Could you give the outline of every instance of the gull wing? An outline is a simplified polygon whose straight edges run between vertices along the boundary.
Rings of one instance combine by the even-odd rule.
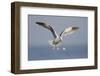
[[[54,38],[58,37],[57,33],[56,32],[52,27],[52,26],[49,25],[43,22],[36,22],[37,25],[38,23],[38,25],[43,27],[49,30],[49,32],[50,30]]]
[[[61,31],[60,37],[61,37],[71,34],[75,32],[80,28],[78,27],[68,27],[70,28],[65,28],[65,29],[62,33]]]

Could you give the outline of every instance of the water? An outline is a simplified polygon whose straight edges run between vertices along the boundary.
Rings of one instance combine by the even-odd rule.
[[[63,46],[58,49],[58,50],[53,48],[49,46],[44,46],[38,47],[40,46],[36,47],[32,47],[28,48],[28,58],[29,62],[31,60],[48,60],[63,59],[75,59],[84,58],[88,58],[88,49],[87,45],[73,45],[69,46]],[[63,49],[64,47],[64,51]]]

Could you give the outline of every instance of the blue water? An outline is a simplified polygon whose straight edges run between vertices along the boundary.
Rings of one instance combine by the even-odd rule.
[[[84,58],[88,58],[88,49],[87,45],[73,45],[69,46],[63,46],[59,48],[59,50],[51,48],[53,47],[48,46],[44,46],[38,47],[40,46],[36,47],[29,47],[28,50],[28,58],[29,62],[31,60],[48,60],[63,59],[75,59]],[[64,48],[63,47],[67,49],[65,50],[61,49]]]

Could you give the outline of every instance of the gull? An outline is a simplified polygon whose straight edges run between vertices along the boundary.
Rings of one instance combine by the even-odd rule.
[[[40,26],[44,27],[44,28],[49,30],[52,34],[54,38],[53,40],[49,40],[49,44],[54,47],[57,47],[62,43],[64,35],[65,36],[67,36],[75,32],[80,28],[78,27],[70,27],[63,29],[65,30],[61,32],[60,35],[58,35],[52,26],[44,22],[34,22]]]

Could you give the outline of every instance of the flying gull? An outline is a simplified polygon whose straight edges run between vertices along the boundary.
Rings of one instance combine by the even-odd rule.
[[[54,47],[58,47],[62,42],[63,41],[63,37],[71,34],[75,32],[80,28],[78,27],[73,27],[65,28],[64,31],[62,31],[60,35],[58,35],[52,26],[44,22],[36,22],[37,25],[38,23],[38,25],[43,27],[49,30],[49,32],[50,30],[52,34],[54,38],[54,39],[49,41],[49,44]]]

